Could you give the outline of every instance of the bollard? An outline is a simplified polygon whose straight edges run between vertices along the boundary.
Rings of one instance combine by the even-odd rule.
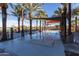
[[[11,36],[10,34],[11,37],[9,38],[13,39],[13,28],[11,26],[11,31],[10,29],[11,32]]]

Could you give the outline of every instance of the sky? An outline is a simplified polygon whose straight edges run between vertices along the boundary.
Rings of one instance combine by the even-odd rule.
[[[47,14],[49,16],[47,17],[52,17],[54,15],[54,11],[57,10],[58,7],[60,7],[60,4],[58,3],[46,3],[42,6],[44,10]],[[17,22],[18,18],[17,17],[10,15],[8,15],[7,18],[7,27],[18,26],[18,20]],[[24,24],[25,26],[29,26],[29,21],[25,19],[24,22]],[[72,8],[75,8],[79,6],[79,4],[74,4],[76,3],[72,4]],[[2,27],[2,17],[0,13],[0,27]],[[7,10],[7,12],[8,14],[11,10],[10,5]],[[35,26],[36,22],[35,24],[35,20],[32,21],[33,26]],[[55,25],[54,23],[53,25]],[[0,10],[0,12],[1,12],[1,11]]]

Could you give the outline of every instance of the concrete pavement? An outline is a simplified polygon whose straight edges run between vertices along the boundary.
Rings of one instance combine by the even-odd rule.
[[[59,32],[54,33],[53,31],[51,32],[43,32],[41,36],[41,37],[40,39],[40,34],[38,33],[32,35],[32,40],[31,40],[29,35],[26,35],[24,39],[21,39],[20,37],[13,40],[6,41],[4,42],[0,42],[0,48],[5,48],[5,50],[13,53],[20,56],[61,56],[65,55],[64,51],[64,47],[61,40],[57,38],[59,38]],[[52,43],[48,44],[50,43],[47,44],[47,41],[49,38],[50,35],[50,41],[48,41]],[[46,38],[44,40],[41,38]]]

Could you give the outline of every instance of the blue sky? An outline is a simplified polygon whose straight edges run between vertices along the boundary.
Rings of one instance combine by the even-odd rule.
[[[54,13],[55,10],[59,7],[60,7],[60,4],[56,3],[47,3],[42,6],[47,14],[48,14],[48,17],[51,17]],[[17,17],[11,16],[8,15],[7,18],[7,27],[17,26],[18,22],[17,21]],[[29,25],[29,21],[25,19],[24,21],[24,25],[30,26]],[[79,6],[79,4],[72,4],[72,8],[75,8]],[[0,27],[2,27],[2,22],[1,13],[0,16]],[[33,20],[33,24],[32,22],[33,26],[35,26],[36,22],[35,24],[35,20]],[[7,11],[9,13],[11,9],[10,6]]]

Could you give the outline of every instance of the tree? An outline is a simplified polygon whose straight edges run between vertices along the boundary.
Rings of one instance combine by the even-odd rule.
[[[62,32],[61,30],[63,42],[67,41],[66,40],[66,19],[67,15],[66,17],[67,11],[67,3],[63,3],[60,5],[64,6],[62,8],[62,12],[61,17],[62,15],[61,25],[59,26],[62,26],[63,30]]]
[[[72,16],[76,16],[79,15],[78,11],[79,13],[78,9],[79,10],[78,6],[77,8],[73,9],[71,14]]]
[[[61,16],[62,17],[63,14],[63,8],[60,8],[58,7],[58,9],[54,12],[55,16]],[[63,26],[63,22],[62,22],[63,21],[61,17],[60,27],[61,27],[61,29],[62,29]],[[61,30],[62,31],[62,30]]]
[[[36,20],[36,30],[38,30],[38,20]]]
[[[39,19],[36,19],[36,30],[38,30],[39,26],[38,27],[39,21]],[[37,13],[33,16],[38,16],[38,13]]]
[[[77,31],[77,17],[75,17],[75,31]]]
[[[22,29],[21,33],[24,38],[24,15],[25,17],[24,11],[26,10],[22,9]]]
[[[55,11],[54,12],[55,16],[61,16],[62,12],[62,8],[57,7],[59,8]]]
[[[7,37],[6,28],[7,16],[7,9],[8,5],[5,3],[0,3],[0,5],[2,12],[2,41],[7,40]]]
[[[13,11],[11,11],[13,16],[16,16],[18,19],[18,32],[20,32],[20,18],[22,15],[22,8],[20,4],[15,4],[17,5],[13,5],[12,8]]]
[[[71,15],[74,17],[75,15],[75,31],[77,31],[77,16],[79,15],[78,11],[79,13],[79,7],[78,7],[74,9],[73,10]]]
[[[55,16],[61,16],[60,29],[61,27],[61,37],[63,40],[64,42],[66,38],[66,16],[67,4],[65,3],[61,3],[62,7],[63,8],[57,8],[59,9],[54,12],[55,14]]]
[[[68,31],[68,35],[71,35],[71,3],[68,4],[68,10],[69,8],[68,12],[69,10],[68,15],[69,13],[68,17],[69,15],[68,19],[69,25]]]
[[[24,18],[27,13],[27,10],[21,5],[23,4],[17,4],[13,6],[12,7],[13,11],[12,12],[13,15],[17,17],[18,17],[18,32],[20,32],[20,18],[22,18],[21,22],[22,20],[22,27],[21,34],[24,38],[24,26],[23,28],[24,24]]]
[[[34,3],[25,3],[22,5],[26,8],[27,8],[29,14],[30,22],[30,36],[32,33],[32,14],[33,12],[41,9],[40,6],[41,8],[42,4]]]
[[[44,16],[45,18],[48,17],[46,13],[45,13],[43,9],[41,11],[40,9],[37,13],[37,17],[43,18]],[[43,20],[44,19],[39,19],[40,21],[40,33],[41,31],[41,24]],[[46,23],[46,20],[43,21]],[[46,25],[45,24],[45,26],[46,26]]]

